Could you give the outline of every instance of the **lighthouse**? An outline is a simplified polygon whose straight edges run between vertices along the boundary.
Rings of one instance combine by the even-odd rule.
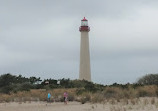
[[[88,25],[88,20],[84,17],[81,21],[81,27],[80,25],[79,30],[81,33],[80,49],[80,63],[79,78],[80,80],[84,80],[91,81],[91,73],[90,62],[90,58],[89,43],[89,35],[90,27]]]

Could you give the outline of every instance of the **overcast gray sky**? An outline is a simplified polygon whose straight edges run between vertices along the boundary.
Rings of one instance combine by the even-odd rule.
[[[111,84],[115,82],[120,83],[135,82],[140,77],[149,73],[158,73],[158,0],[0,0],[0,74],[8,73],[17,74],[15,75],[21,74],[26,77],[35,76],[43,78],[52,78],[57,79],[64,78],[77,79],[79,75],[80,31],[78,30],[82,19],[85,16],[88,20],[91,31],[89,31],[91,64],[92,81],[98,83],[107,84]]]

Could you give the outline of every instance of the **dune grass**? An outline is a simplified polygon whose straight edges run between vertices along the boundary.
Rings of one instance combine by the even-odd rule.
[[[30,101],[47,101],[47,94],[50,93],[51,93],[52,96],[51,101],[54,102],[62,102],[63,100],[63,94],[66,90],[68,93],[69,97],[69,101],[77,101],[82,103],[83,104],[87,102],[96,103],[104,103],[107,101],[112,104],[114,104],[120,102],[124,103],[125,104],[134,104],[132,105],[138,104],[139,100],[138,98],[145,97],[157,97],[158,95],[158,87],[155,85],[150,85],[146,86],[142,86],[135,88],[130,87],[126,88],[114,87],[106,87],[102,90],[104,91],[99,91],[95,92],[85,91],[81,89],[83,92],[79,94],[77,93],[80,89],[74,88],[70,88],[52,89],[48,90],[44,89],[33,89],[29,91],[21,91],[14,93],[13,92],[9,94],[0,94],[0,102],[18,102],[23,101],[21,102]],[[151,104],[156,104],[155,98],[150,101]],[[148,104],[149,103],[145,100],[144,99],[144,104]]]

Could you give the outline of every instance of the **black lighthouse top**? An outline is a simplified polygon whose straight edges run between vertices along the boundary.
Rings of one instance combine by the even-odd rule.
[[[89,26],[88,25],[88,20],[84,17],[81,21],[81,25],[79,29],[80,33],[81,31],[85,31],[89,32],[90,30]]]

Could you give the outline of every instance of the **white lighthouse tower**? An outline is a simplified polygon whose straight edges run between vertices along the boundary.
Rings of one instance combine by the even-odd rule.
[[[79,75],[79,79],[81,80],[85,79],[83,80],[91,81],[91,76],[90,63],[90,59],[89,44],[89,34],[88,34],[90,30],[89,26],[88,25],[88,20],[84,17],[85,18],[81,20],[81,25],[79,29],[80,33],[81,31],[81,35],[80,50],[80,68]]]

